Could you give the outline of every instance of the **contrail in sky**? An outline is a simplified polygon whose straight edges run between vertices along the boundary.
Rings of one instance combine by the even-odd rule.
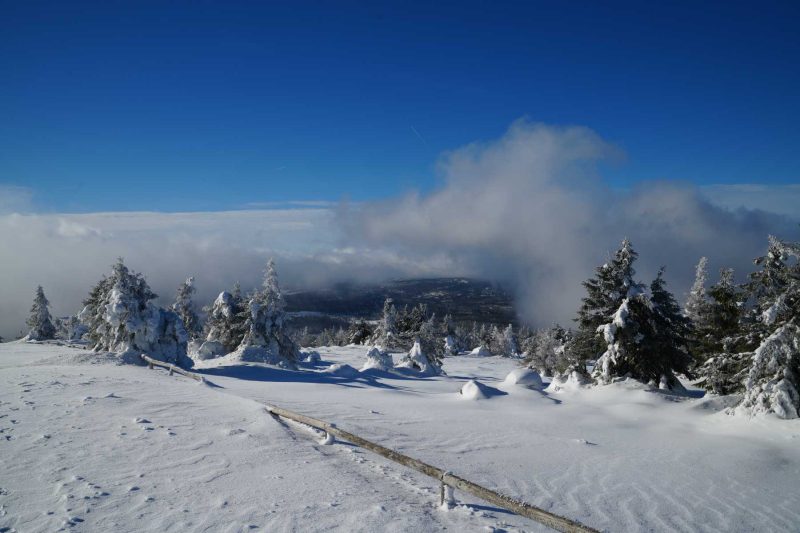
[[[427,142],[421,135],[413,125],[410,126],[410,127],[417,137],[427,146],[428,146],[428,143]]]

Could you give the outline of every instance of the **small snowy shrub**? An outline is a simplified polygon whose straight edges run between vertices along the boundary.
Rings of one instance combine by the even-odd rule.
[[[363,371],[371,369],[384,370],[389,370],[393,368],[393,360],[391,354],[382,350],[377,347],[373,347],[368,351],[365,363],[361,370]]]
[[[401,359],[397,366],[400,368],[408,368],[416,370],[424,374],[437,375],[442,373],[441,367],[437,364],[435,359],[429,358],[424,352],[418,339],[412,347],[408,354]]]

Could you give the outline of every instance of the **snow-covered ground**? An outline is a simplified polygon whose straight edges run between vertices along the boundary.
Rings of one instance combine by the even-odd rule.
[[[256,365],[219,366],[217,361],[203,362],[207,385],[159,370],[111,364],[112,360],[64,346],[0,343],[0,531],[309,531],[339,529],[347,531],[540,531],[546,528],[457,492],[459,507],[446,511],[437,508],[438,488],[434,481],[344,442],[325,446],[306,428],[275,421],[263,410],[265,401],[336,423],[340,427],[546,509],[607,531],[799,531],[800,519],[800,421],[734,418],[719,412],[717,402],[694,396],[672,396],[629,383],[549,394],[502,382],[515,362],[496,358],[463,356],[445,359],[446,376],[418,378],[407,373],[327,371],[334,363],[362,368],[366,347],[320,349],[322,363],[292,371]],[[483,399],[467,399],[458,392],[472,378],[489,387]]]

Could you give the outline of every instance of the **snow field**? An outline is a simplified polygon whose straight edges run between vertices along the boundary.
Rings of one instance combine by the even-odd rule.
[[[324,372],[335,363],[360,369],[366,357],[366,347],[318,348],[322,360],[293,371],[257,364],[233,365],[211,360],[198,365],[213,387],[159,370],[90,362],[102,358],[62,346],[2,343],[0,349],[0,529],[23,531],[202,531],[318,531],[323,530],[386,531],[544,531],[544,527],[456,492],[458,506],[446,512],[438,508],[439,488],[435,481],[346,443],[320,444],[323,436],[293,423],[278,423],[263,410],[266,402],[335,423],[344,429],[550,511],[609,531],[796,531],[800,518],[800,493],[796,481],[800,466],[800,425],[795,421],[733,417],[718,412],[721,401],[652,391],[637,383],[618,383],[604,387],[564,389],[558,394],[502,383],[516,363],[502,358],[462,356],[444,359],[447,376],[422,376],[411,371]],[[464,401],[458,390],[471,379],[505,393],[476,401]]]

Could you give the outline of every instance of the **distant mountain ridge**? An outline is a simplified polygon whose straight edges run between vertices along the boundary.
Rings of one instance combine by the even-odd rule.
[[[411,307],[420,303],[426,304],[430,311],[441,317],[449,313],[455,321],[474,321],[501,324],[516,323],[516,316],[511,295],[506,289],[487,281],[464,278],[429,278],[396,280],[379,284],[362,285],[351,283],[342,283],[326,289],[284,292],[287,311],[291,314],[293,327],[308,327],[312,330],[341,325],[351,318],[376,319],[380,317],[384,301],[387,297],[392,299],[396,307],[401,308],[406,305]]]

